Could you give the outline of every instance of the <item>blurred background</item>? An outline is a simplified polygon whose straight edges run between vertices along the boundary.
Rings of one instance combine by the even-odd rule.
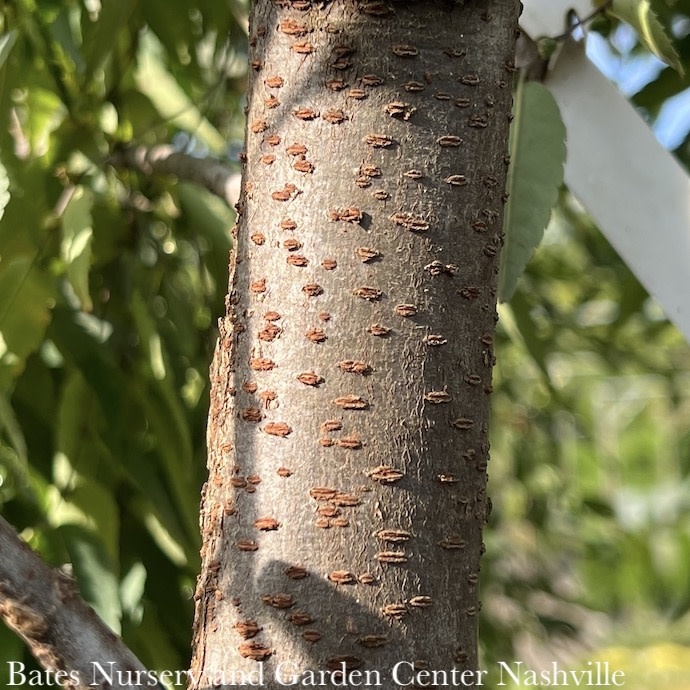
[[[0,199],[10,195],[0,225],[0,512],[50,564],[70,564],[83,595],[149,668],[185,669],[189,662],[194,584],[199,565],[198,502],[205,475],[205,425],[208,408],[208,369],[227,286],[227,264],[234,213],[219,199],[195,185],[111,166],[113,152],[127,144],[169,144],[191,156],[213,158],[239,172],[247,62],[246,4],[240,0],[178,0],[172,12],[168,1],[13,0],[0,8]],[[491,492],[494,508],[487,531],[482,573],[482,666],[520,658],[535,669],[556,659],[573,666],[599,658],[627,671],[626,688],[690,689],[690,349],[565,188],[543,240],[510,303],[500,307],[492,430]],[[690,165],[690,82],[647,53],[629,27],[602,16],[588,30],[589,55],[624,91],[684,166]],[[690,74],[690,2],[660,0],[657,10]],[[12,659],[33,665],[18,639],[0,624],[0,675]]]

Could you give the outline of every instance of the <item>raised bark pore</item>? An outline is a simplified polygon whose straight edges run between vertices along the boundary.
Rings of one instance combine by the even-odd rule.
[[[264,687],[273,688],[305,671],[378,672],[384,685],[396,687],[390,671],[400,661],[420,669],[476,669],[476,631],[481,530],[487,514],[486,476],[497,260],[500,247],[515,34],[519,2],[515,0],[399,2],[258,0],[252,5],[247,139],[234,272],[213,366],[209,432],[209,478],[202,503],[203,569],[198,583],[192,688],[223,687],[263,675]],[[404,665],[397,680],[408,681],[414,671]]]

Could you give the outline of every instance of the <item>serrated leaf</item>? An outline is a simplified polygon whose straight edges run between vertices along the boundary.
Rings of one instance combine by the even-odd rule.
[[[74,191],[65,209],[62,217],[63,237],[61,245],[61,253],[67,267],[67,277],[80,301],[82,309],[86,311],[91,311],[93,306],[89,290],[89,275],[91,263],[91,246],[93,237],[92,216],[93,197],[91,193],[79,185]]]
[[[6,169],[0,162],[0,220],[2,219],[6,207],[10,200],[9,183],[9,177]]]
[[[677,52],[663,25],[654,11],[649,0],[613,0],[609,12],[634,28],[648,49],[661,60],[672,67],[683,77],[684,69]]]
[[[563,166],[566,155],[566,133],[557,104],[548,90],[539,82],[520,83],[516,92],[510,144],[511,163],[508,181],[509,198],[506,206],[504,219],[505,243],[501,253],[498,298],[502,302],[510,300],[515,290],[518,280],[533,252],[541,240],[563,180]]]

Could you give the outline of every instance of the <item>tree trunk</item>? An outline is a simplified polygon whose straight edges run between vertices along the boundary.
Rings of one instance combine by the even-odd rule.
[[[202,501],[203,567],[198,586],[191,688],[207,688],[262,679],[268,689],[307,671],[353,673],[378,672],[385,686],[405,685],[416,669],[475,671],[481,529],[487,515],[486,476],[497,260],[500,247],[514,48],[519,4],[518,0],[395,2],[364,1],[256,0],[252,5],[247,147],[231,289],[211,374],[208,480]]]

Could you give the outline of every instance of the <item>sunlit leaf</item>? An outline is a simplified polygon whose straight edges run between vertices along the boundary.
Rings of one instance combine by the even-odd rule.
[[[144,593],[147,576],[147,571],[142,563],[135,563],[123,578],[120,584],[120,597],[122,604],[123,612],[136,623],[140,622],[143,611],[143,607],[142,600]]]
[[[531,256],[542,237],[563,180],[563,168],[566,152],[565,139],[566,133],[556,102],[544,86],[535,82],[522,82],[516,92],[510,145],[511,161],[508,183],[509,198],[505,210],[505,244],[501,253],[498,297],[500,301],[508,301],[514,293],[518,280]]]
[[[636,31],[639,37],[653,54],[672,67],[682,76],[684,72],[684,67],[670,38],[667,34],[665,28],[654,11],[649,0],[613,0],[609,10],[614,15],[631,25]]]
[[[59,126],[67,111],[56,93],[47,89],[35,87],[28,92],[23,108],[25,132],[28,138],[32,154],[36,156],[42,156],[48,151],[50,134]]]
[[[50,311],[54,295],[54,286],[52,281],[34,265],[33,261],[27,257],[20,257],[5,263],[0,263],[0,390],[5,389],[13,377],[21,371],[26,357],[38,347],[42,339],[50,319]]]
[[[206,144],[213,153],[220,154],[226,149],[226,142],[219,132],[206,118],[164,65],[159,55],[159,48],[152,36],[142,40],[142,48],[139,60],[139,68],[136,75],[137,85],[156,107],[161,115],[179,127],[193,134]]]
[[[62,216],[63,238],[61,248],[62,257],[67,267],[67,276],[82,307],[86,311],[91,311],[93,306],[89,290],[89,274],[91,263],[91,246],[93,237],[92,218],[93,195],[82,186],[77,186],[74,190]]]
[[[160,338],[140,296],[136,295],[132,302],[131,307],[147,357],[150,374],[138,394],[141,396],[138,401],[146,415],[146,419],[157,439],[157,449],[161,462],[161,466],[176,502],[178,515],[186,524],[188,537],[196,538],[197,489],[192,480],[192,444],[185,418],[183,405],[176,391],[172,372],[167,365],[167,353],[163,350]]]
[[[116,633],[120,632],[121,611],[118,580],[110,560],[101,541],[95,534],[81,526],[72,524],[64,524],[58,528],[58,532],[64,540],[79,587],[81,594],[110,628]]]
[[[19,32],[13,30],[5,33],[0,38],[0,68],[4,65],[16,41]]]

